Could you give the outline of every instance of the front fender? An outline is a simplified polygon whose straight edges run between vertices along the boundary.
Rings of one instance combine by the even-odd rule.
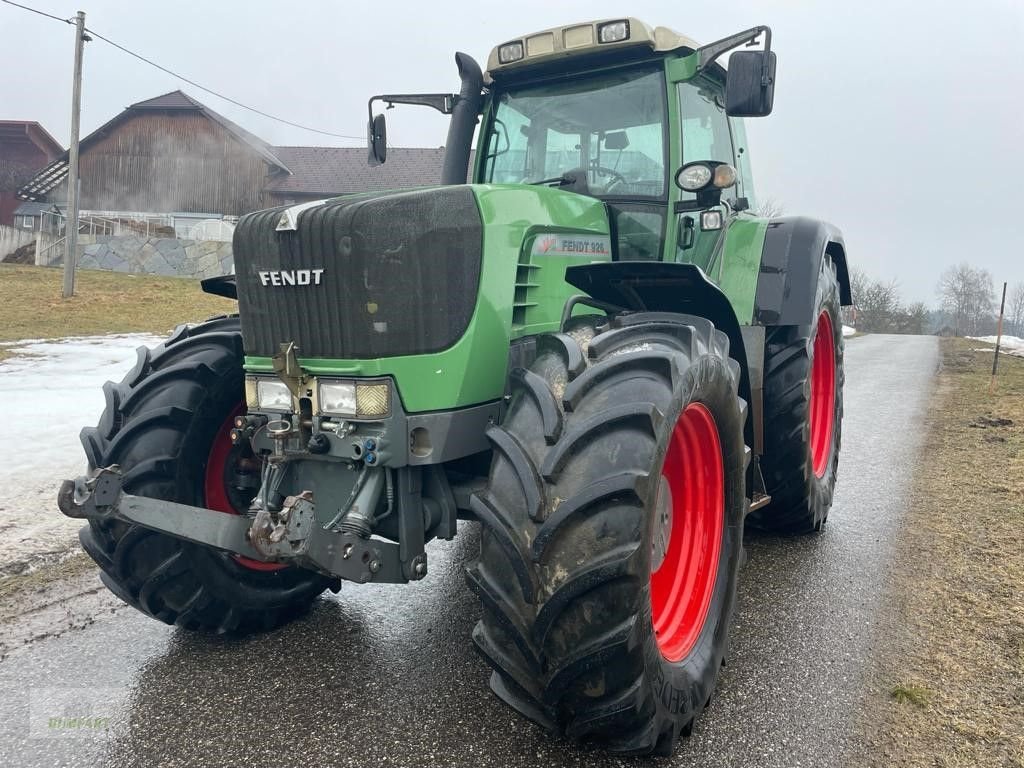
[[[738,320],[728,298],[696,265],[655,261],[620,261],[576,266],[566,269],[565,278],[567,282],[584,291],[593,298],[635,311],[661,311],[695,315],[707,318],[730,339],[730,355],[741,365],[740,395],[750,402],[750,383],[745,345]]]

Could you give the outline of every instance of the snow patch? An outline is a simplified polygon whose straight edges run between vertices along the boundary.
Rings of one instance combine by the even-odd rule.
[[[104,406],[103,383],[108,380],[119,381],[134,366],[138,346],[153,346],[164,339],[146,334],[76,337],[53,340],[28,340],[4,344],[12,356],[0,362],[0,401],[4,406],[4,439],[0,447],[0,527],[5,545],[0,552],[0,567],[42,554],[58,552],[73,543],[82,521],[66,518],[56,509],[56,495],[61,481],[85,472],[85,457],[77,435],[83,426],[95,426]]]
[[[1006,354],[1020,357],[1024,357],[1024,339],[1015,336],[1003,335],[1000,342],[1000,354]],[[982,337],[966,337],[967,339],[995,345],[997,340],[997,336],[986,336]],[[995,347],[988,348],[981,348],[975,351],[994,351]]]

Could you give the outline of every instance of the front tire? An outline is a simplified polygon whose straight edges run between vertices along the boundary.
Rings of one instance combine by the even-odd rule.
[[[230,460],[223,447],[233,415],[242,408],[243,378],[240,327],[236,316],[178,328],[170,339],[153,349],[140,348],[137,364],[120,384],[105,384],[106,407],[96,427],[83,429],[81,435],[90,470],[118,463],[123,473],[123,488],[127,493],[240,514],[248,500],[239,496],[237,475],[247,464]],[[101,579],[120,599],[158,620],[189,629],[238,634],[274,628],[300,615],[331,582],[319,575],[302,569],[257,563],[121,521],[92,521],[79,532],[82,546],[102,569]],[[258,484],[258,473],[247,482]]]
[[[742,438],[746,404],[737,396],[739,366],[728,357],[728,339],[703,318],[647,313],[621,317],[598,329],[584,323],[568,333],[539,336],[537,358],[529,370],[517,369],[511,375],[512,398],[503,424],[488,431],[495,453],[487,488],[470,501],[482,525],[480,557],[467,570],[469,584],[480,597],[484,613],[473,634],[478,649],[494,670],[490,686],[507,704],[550,730],[624,754],[669,754],[709,700],[725,653],[742,547],[747,451]]]

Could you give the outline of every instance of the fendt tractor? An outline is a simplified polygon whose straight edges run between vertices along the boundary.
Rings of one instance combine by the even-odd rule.
[[[480,548],[465,574],[482,607],[472,640],[491,669],[490,687],[510,707],[556,734],[621,753],[668,754],[707,705],[726,654],[746,525],[795,534],[821,530],[831,506],[840,446],[843,376],[840,307],[852,303],[845,248],[838,229],[810,218],[758,216],[743,119],[772,111],[776,63],[768,27],[756,27],[703,47],[669,29],[630,18],[574,24],[511,39],[492,50],[485,72],[466,54],[456,54],[459,94],[389,94],[370,98],[369,162],[386,162],[386,124],[374,105],[419,104],[451,115],[440,186],[352,195],[248,214],[234,233],[235,274],[203,281],[205,291],[238,299],[238,314],[180,327],[161,346],[143,350],[122,383],[105,385],[106,407],[97,425],[81,432],[90,472],[60,488],[59,509],[88,523],[79,538],[111,591],[144,614],[187,629],[233,634],[269,630],[302,614],[323,591],[342,583],[405,583],[429,576],[428,541],[456,537],[458,520],[480,522]]]

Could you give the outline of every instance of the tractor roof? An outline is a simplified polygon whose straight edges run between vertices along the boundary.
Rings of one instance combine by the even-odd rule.
[[[695,41],[666,27],[653,28],[635,17],[614,19],[605,19],[552,28],[512,39],[495,47],[488,57],[487,71],[489,75],[566,57],[628,47],[646,46],[653,52],[665,52],[683,49],[693,51],[699,47]]]

